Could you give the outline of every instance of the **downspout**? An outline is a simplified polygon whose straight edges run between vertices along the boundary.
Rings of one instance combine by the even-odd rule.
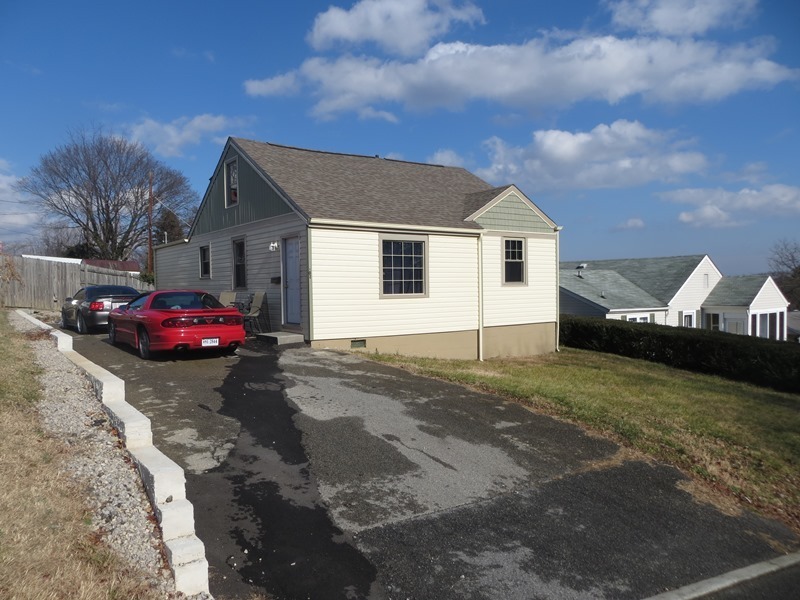
[[[553,229],[556,235],[556,251],[555,255],[556,283],[556,327],[555,336],[556,344],[555,351],[560,353],[560,232],[563,228],[563,226],[557,226]]]
[[[484,320],[483,281],[483,232],[481,232],[477,238],[478,248],[478,361],[484,361],[483,335]]]
[[[312,228],[307,226],[306,229],[307,236],[306,240],[307,264],[307,275],[306,275],[308,295],[308,339],[309,343],[314,340],[314,319],[313,286],[312,279],[313,269],[312,258],[313,254],[312,239]]]

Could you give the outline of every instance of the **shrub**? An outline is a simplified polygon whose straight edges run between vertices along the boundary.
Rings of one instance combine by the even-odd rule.
[[[677,368],[738,380],[800,394],[800,345],[720,332],[652,324],[632,323],[623,321],[562,315],[560,322],[560,341],[566,346],[616,354],[660,363]]]

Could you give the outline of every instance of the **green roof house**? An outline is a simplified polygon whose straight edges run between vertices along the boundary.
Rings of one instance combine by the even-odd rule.
[[[750,276],[724,277],[707,255],[562,262],[560,272],[560,313],[709,329],[782,340],[787,339],[787,301],[771,277],[760,275]]]

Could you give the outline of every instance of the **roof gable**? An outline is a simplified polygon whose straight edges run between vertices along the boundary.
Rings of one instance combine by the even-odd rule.
[[[311,222],[319,220],[469,229],[481,229],[477,223],[466,221],[476,198],[471,195],[492,189],[489,184],[462,168],[408,162],[365,156],[315,151],[231,137],[230,143],[246,155],[272,185]]]
[[[467,220],[476,222],[488,230],[552,233],[556,227],[555,223],[531,201],[515,185],[511,185],[494,189],[484,193],[473,194],[469,199],[472,203],[481,202],[477,210],[468,216]],[[488,197],[489,192],[495,193],[494,197]]]
[[[703,307],[722,306],[751,307],[766,288],[777,296],[786,300],[775,284],[771,277],[763,275],[746,275],[725,277],[719,281],[703,303]]]
[[[667,304],[671,301],[707,255],[691,255],[689,256],[599,260],[573,261],[568,263],[562,262],[562,267],[574,267],[579,264],[583,263],[587,265],[584,276],[597,269],[615,271],[653,297],[659,300],[663,304]]]

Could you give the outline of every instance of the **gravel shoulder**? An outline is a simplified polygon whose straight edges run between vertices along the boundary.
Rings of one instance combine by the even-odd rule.
[[[39,378],[42,396],[38,409],[43,429],[64,442],[69,449],[69,455],[63,467],[86,491],[85,502],[92,515],[92,522],[103,542],[115,553],[131,566],[131,572],[140,572],[148,586],[170,599],[186,599],[186,595],[175,591],[174,579],[165,559],[163,541],[139,475],[116,433],[110,426],[107,417],[88,380],[78,368],[59,352],[51,339],[32,339],[30,343],[42,372]],[[39,329],[13,311],[8,312],[9,323],[23,333]],[[52,323],[55,317],[51,315],[34,314],[42,321]],[[189,597],[193,600],[211,599],[210,595],[203,594]]]

